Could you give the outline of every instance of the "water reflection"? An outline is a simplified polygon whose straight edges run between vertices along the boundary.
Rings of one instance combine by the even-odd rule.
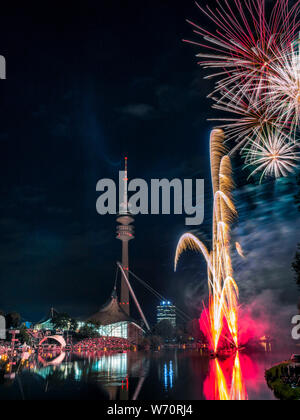
[[[162,357],[159,361],[158,370],[158,376],[160,381],[163,385],[165,391],[172,390],[174,385],[174,383],[177,379],[178,375],[178,367],[177,352],[173,353],[169,353],[171,354],[166,359]],[[171,358],[170,356],[174,356]]]
[[[216,359],[210,362],[209,373],[204,385],[204,392],[207,400],[246,400],[248,399],[245,382],[242,371],[239,352],[237,352],[234,358],[227,359],[223,363]]]
[[[26,361],[21,355],[12,365],[11,360],[3,358],[2,371],[6,374],[1,376],[1,360],[0,364],[0,399],[85,399],[132,400],[155,399],[174,399],[242,400],[251,399],[274,399],[273,393],[268,389],[264,376],[266,369],[284,359],[279,356],[262,354],[250,357],[243,353],[236,353],[233,357],[222,360],[212,359],[195,351],[188,351],[173,350],[154,353],[130,352],[119,353],[99,352],[47,354],[32,354]]]
[[[67,353],[63,352],[57,356],[55,356],[53,360],[48,361],[43,358],[44,357],[40,355],[38,356],[38,360],[42,365],[46,367],[49,366],[57,366],[61,364],[65,359],[66,358],[66,354]]]
[[[167,364],[164,365],[164,381],[165,389],[169,389],[168,388],[169,385],[172,390],[173,386],[173,377],[174,373],[173,368],[172,361],[169,362],[169,368]]]
[[[144,381],[148,374],[149,366],[149,362],[144,358],[137,357],[137,353],[129,353],[125,352],[119,353],[93,352],[79,353],[81,354],[66,355],[66,353],[62,353],[49,361],[40,355],[38,356],[37,363],[33,363],[30,370],[43,378],[47,384],[47,391],[52,384],[65,383],[66,381],[95,384],[106,394],[105,399],[116,400],[128,400],[132,394],[132,399],[138,399]],[[130,387],[129,377],[132,383],[134,378],[138,378],[137,383]]]

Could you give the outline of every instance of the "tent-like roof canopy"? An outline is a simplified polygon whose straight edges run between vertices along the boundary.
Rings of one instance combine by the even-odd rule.
[[[122,322],[137,322],[130,318],[122,308],[118,301],[115,291],[112,295],[110,300],[95,314],[89,317],[85,322],[92,321],[96,321],[100,323],[98,324],[104,325],[108,325],[117,323]]]
[[[57,311],[53,308],[51,308],[46,316],[36,324],[43,324],[49,322],[50,322],[59,314],[58,311]]]

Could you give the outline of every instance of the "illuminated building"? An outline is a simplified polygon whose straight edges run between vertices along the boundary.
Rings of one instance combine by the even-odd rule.
[[[164,320],[168,320],[172,325],[174,327],[176,327],[176,307],[169,301],[162,301],[160,305],[158,306],[157,307],[157,323],[158,323]]]
[[[47,316],[36,324],[34,325],[34,329],[37,330],[47,330],[51,331],[55,330],[53,321],[54,319],[58,314],[58,312],[53,308],[51,308]]]
[[[125,312],[122,305],[118,302],[118,298],[117,293],[115,288],[110,299],[97,313],[91,316],[84,322],[79,322],[79,328],[85,324],[99,324],[98,331],[101,336],[123,338],[136,341],[139,337],[143,335],[143,331],[141,327]]]

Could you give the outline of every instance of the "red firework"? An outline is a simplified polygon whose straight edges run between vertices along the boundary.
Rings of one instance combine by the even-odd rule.
[[[183,41],[195,44],[210,50],[211,54],[201,52],[198,56],[203,59],[199,63],[203,67],[224,69],[223,71],[208,77],[225,76],[222,83],[228,86],[242,82],[246,82],[246,87],[252,88],[251,81],[257,80],[257,73],[263,74],[268,68],[270,63],[278,57],[285,48],[289,48],[290,44],[295,40],[300,24],[297,20],[300,8],[300,0],[290,9],[288,0],[277,0],[268,19],[266,13],[265,0],[233,0],[233,6],[229,4],[228,0],[216,0],[217,6],[214,11],[210,6],[202,7],[196,2],[197,7],[217,26],[214,34],[189,20],[188,21],[194,28],[194,33],[203,37],[205,43],[185,40]]]

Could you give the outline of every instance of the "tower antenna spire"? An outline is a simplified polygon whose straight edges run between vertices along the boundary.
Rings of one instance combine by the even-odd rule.
[[[128,212],[128,165],[128,158],[126,157],[124,158],[125,162],[125,168],[124,185],[124,208],[125,212]]]
[[[134,228],[133,224],[134,220],[133,216],[130,213],[128,206],[128,194],[127,190],[128,184],[128,159],[129,158],[125,157],[125,166],[123,182],[124,192],[123,198],[123,202],[119,213],[117,219],[118,226],[117,227],[117,239],[122,240],[122,267],[121,290],[120,303],[127,314],[129,315],[130,313],[129,291],[128,284],[125,274],[126,273],[128,279],[129,273],[129,261],[128,244],[130,240],[134,239]]]

